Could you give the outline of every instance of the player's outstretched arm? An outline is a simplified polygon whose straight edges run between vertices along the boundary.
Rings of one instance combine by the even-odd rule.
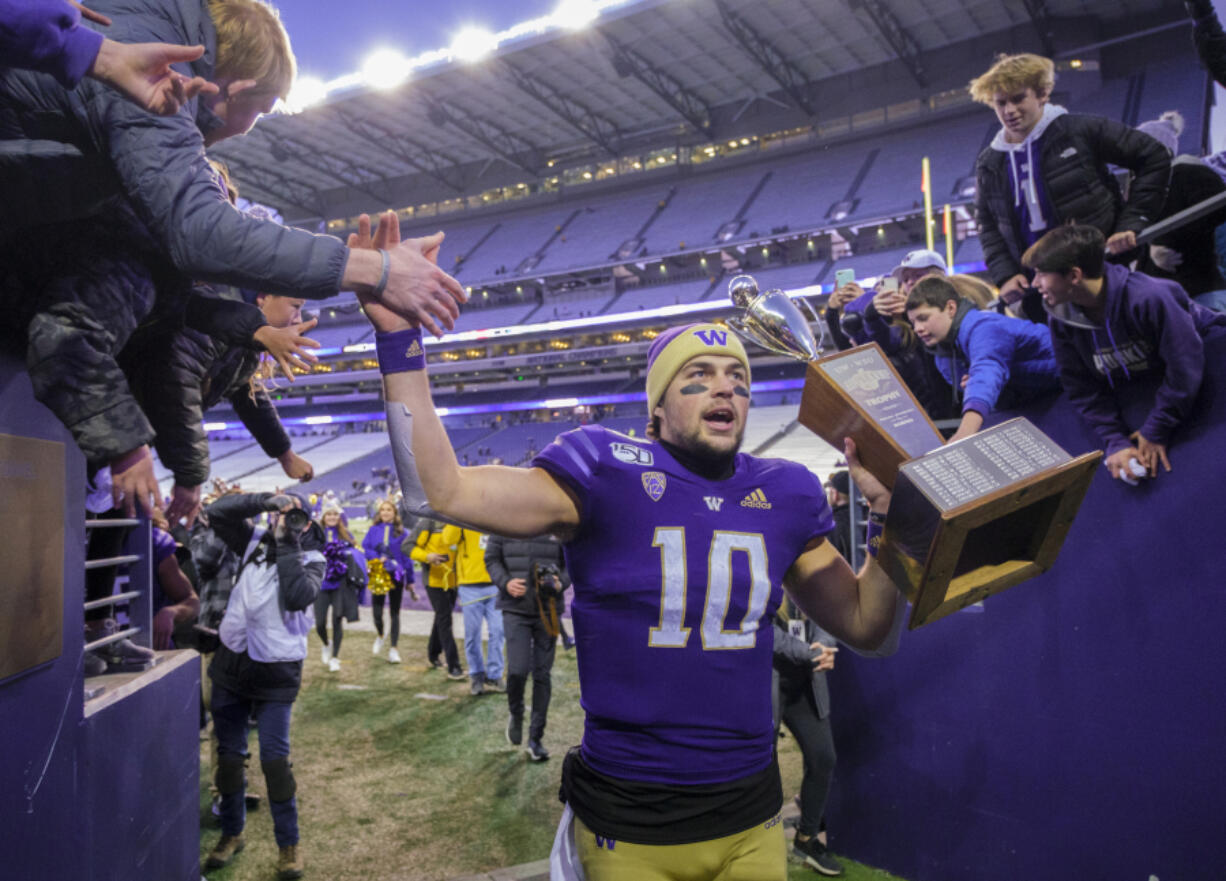
[[[906,602],[871,554],[859,574],[855,573],[829,542],[822,538],[810,543],[788,571],[784,585],[805,614],[842,642],[857,650],[878,654],[891,654],[896,648]],[[845,442],[845,452],[850,474],[875,515],[884,515],[888,508],[890,492],[859,463],[854,442],[849,437]]]
[[[578,502],[544,470],[494,466],[460,467],[432,400],[423,358],[422,368],[390,373],[384,375],[385,398],[390,408],[402,404],[412,419],[389,421],[393,431],[407,425],[411,435],[409,445],[419,481],[430,508],[447,519],[467,524],[477,529],[511,537],[530,537],[548,532],[565,535],[579,525]],[[379,335],[398,334],[412,329],[412,324],[369,296],[360,296],[365,313]],[[382,247],[399,243],[398,220],[391,213],[381,216],[378,231],[370,238],[367,224],[349,240],[350,248]],[[433,262],[437,256],[437,248],[423,254]],[[392,437],[394,446],[403,438]]]
[[[858,576],[825,538],[813,541],[795,562],[785,578],[784,585],[802,611],[840,641],[861,652],[885,655],[896,650],[901,613],[905,607],[902,596],[879,565],[870,557]]]
[[[579,507],[571,495],[543,469],[496,466],[463,467],[459,465],[443,425],[433,405],[425,370],[387,375],[384,380],[385,395],[388,406],[403,405],[411,416],[411,450],[429,507],[446,519],[470,525],[481,531],[511,537],[531,537],[551,532],[565,536],[579,525]]]

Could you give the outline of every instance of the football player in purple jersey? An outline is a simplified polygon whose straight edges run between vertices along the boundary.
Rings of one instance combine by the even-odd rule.
[[[674,328],[655,339],[648,357],[647,394],[651,438],[644,441],[591,425],[562,434],[525,468],[459,465],[431,399],[419,329],[370,300],[365,311],[374,326],[398,470],[408,498],[418,482],[430,508],[449,519],[512,538],[554,533],[562,539],[574,589],[573,613],[585,727],[582,745],[568,753],[561,772],[565,808],[552,859],[552,877],[610,881],[783,881],[787,872],[771,705],[772,618],[786,589],[802,610],[843,643],[862,651],[886,653],[897,639],[905,602],[873,558],[856,574],[825,538],[834,524],[819,480],[800,464],[739,453],[750,402],[750,366],[741,342],[720,325],[702,324]],[[861,467],[848,441],[848,465],[879,524],[889,503],[889,491]],[[374,245],[399,240],[394,216],[383,215]]]

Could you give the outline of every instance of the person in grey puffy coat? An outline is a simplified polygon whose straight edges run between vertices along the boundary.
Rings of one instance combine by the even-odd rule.
[[[219,87],[217,95],[203,94],[185,102],[177,114],[156,118],[96,81],[86,81],[69,90],[48,73],[0,68],[0,228],[0,247],[14,231],[87,216],[108,217],[119,203],[129,203],[161,257],[183,277],[320,300],[346,289],[372,294],[398,314],[416,319],[436,335],[453,326],[465,290],[436,265],[442,235],[352,250],[334,236],[318,235],[245,216],[235,210],[216,186],[204,149],[228,137],[244,134],[288,92],[296,72],[290,41],[272,8],[255,0],[99,0],[92,6],[114,20],[107,34],[116,41],[182,43],[204,45],[204,55],[179,71],[212,81]]]

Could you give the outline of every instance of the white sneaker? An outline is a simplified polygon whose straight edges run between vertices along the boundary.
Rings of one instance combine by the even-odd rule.
[[[382,636],[376,636],[372,649],[372,654],[379,655],[384,644],[384,640]]]
[[[321,649],[321,661],[325,666],[329,665],[331,658],[330,644],[325,643]]]
[[[328,663],[328,668],[331,673],[339,672],[341,668],[341,663],[338,657],[331,657]]]
[[[402,661],[401,657],[396,647],[389,648],[388,657],[388,662],[392,664],[400,664]]]

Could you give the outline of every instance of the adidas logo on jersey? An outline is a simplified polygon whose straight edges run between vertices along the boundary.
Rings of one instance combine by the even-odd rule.
[[[413,340],[412,344],[408,348],[405,353],[405,357],[410,358],[419,357],[423,355],[423,350],[418,340]]]
[[[744,507],[762,509],[771,509],[771,504],[767,499],[763,491],[759,487],[745,497],[739,504]]]

